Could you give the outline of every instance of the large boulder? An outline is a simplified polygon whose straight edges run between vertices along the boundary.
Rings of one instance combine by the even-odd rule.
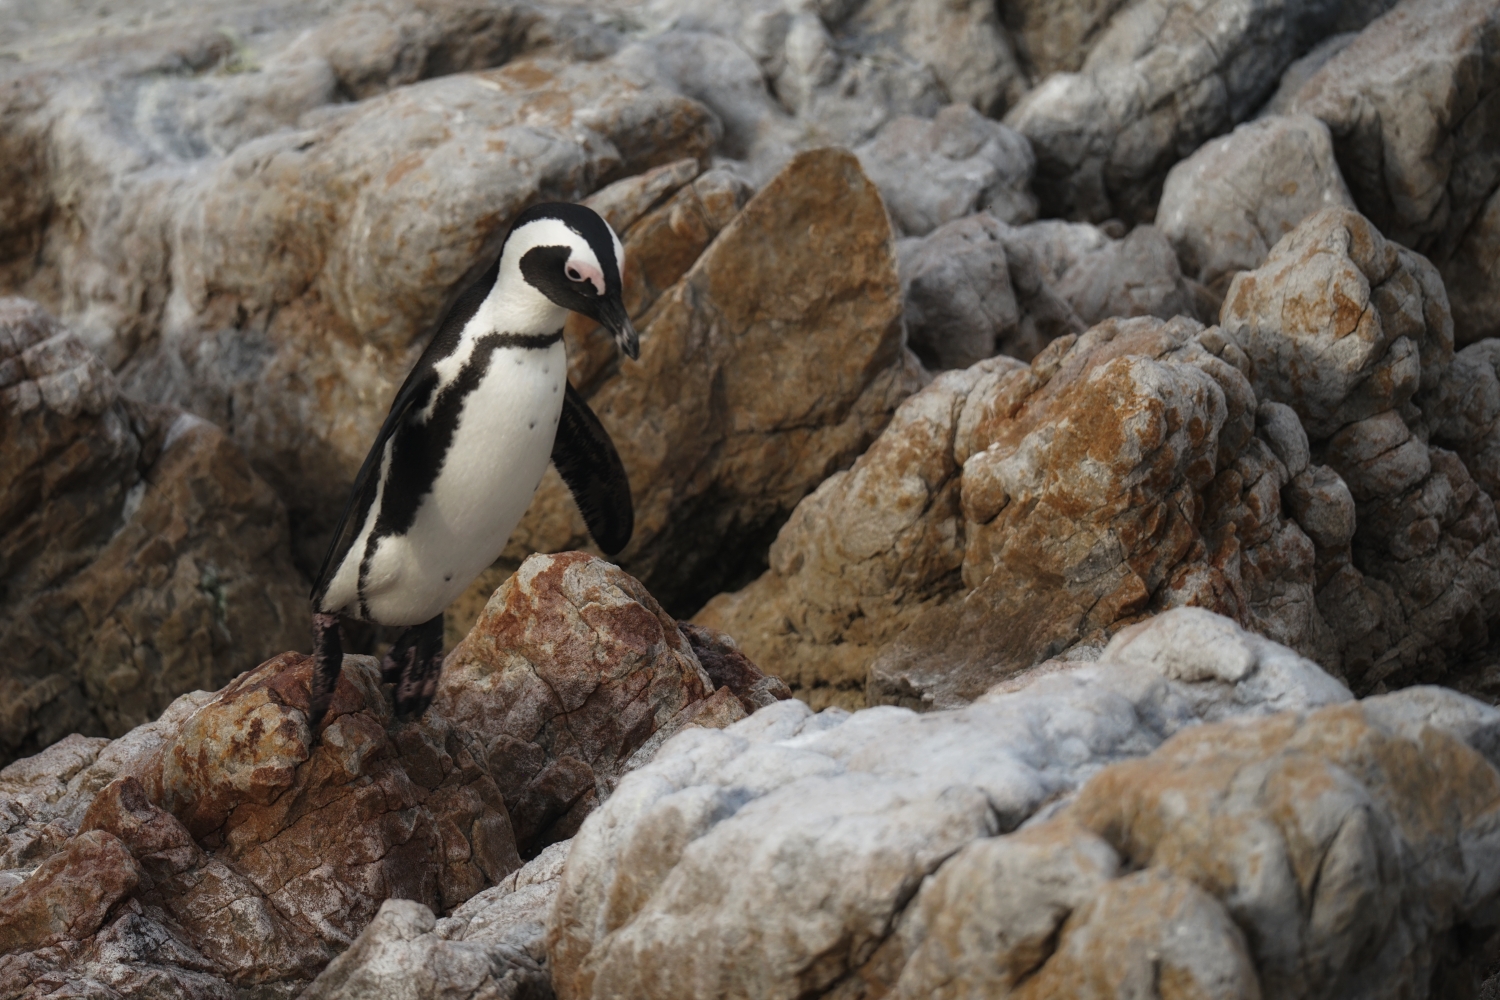
[[[1250,356],[1257,393],[1285,403],[1299,414],[1313,455],[1345,483],[1354,505],[1356,527],[1350,544],[1319,548],[1319,602],[1346,652],[1344,668],[1360,687],[1437,677],[1487,641],[1488,624],[1500,614],[1500,540],[1494,504],[1457,453],[1428,440],[1432,435],[1475,456],[1490,447],[1487,424],[1454,425],[1453,328],[1441,279],[1427,259],[1382,237],[1368,220],[1347,209],[1329,209],[1314,215],[1276,245],[1263,266],[1234,279],[1222,313],[1224,331]],[[1470,365],[1460,376],[1468,386],[1483,370]]]
[[[280,649],[306,647],[308,606],[302,581],[290,559],[286,510],[218,428],[175,408],[144,405],[122,394],[116,378],[82,342],[32,301],[0,297],[0,526],[0,636],[8,655],[0,686],[0,763],[36,752],[69,733],[118,736],[154,718],[184,690],[221,685]]]
[[[829,149],[800,154],[748,204],[708,247],[684,278],[657,302],[642,337],[640,361],[623,364],[594,390],[589,402],[613,437],[629,475],[635,506],[635,535],[618,559],[674,614],[690,614],[712,595],[760,570],[767,540],[801,499],[831,473],[851,462],[886,425],[897,404],[920,384],[921,370],[902,343],[900,288],[892,234],[878,193],[850,153]],[[506,551],[510,557],[587,545],[587,531],[560,477],[550,470]]]
[[[307,981],[353,940],[387,897],[402,897],[449,909],[521,866],[504,804],[476,739],[438,718],[395,727],[373,658],[347,656],[327,721],[315,736],[306,723],[312,660],[291,652],[271,659],[215,695],[185,695],[158,720],[111,743],[74,737],[0,772],[0,802],[6,816],[5,863],[40,866],[0,899],[0,992],[19,997],[46,982],[91,996],[105,984],[126,993],[157,985],[193,996],[226,995],[232,987]]]
[[[767,997],[1144,995],[1168,982],[1183,997],[1449,996],[1448,988],[1476,985],[1500,887],[1495,829],[1500,777],[1491,758],[1500,713],[1455,693],[1423,688],[1358,703],[1316,666],[1213,615],[1184,608],[1117,637],[1097,664],[1062,669],[1015,691],[996,690],[965,709],[921,716],[893,707],[813,715],[795,701],[768,708],[724,731],[692,730],[667,743],[652,763],[629,776],[575,837],[547,926],[553,985],[560,998],[617,996],[694,997],[724,992]]]
[[[966,704],[1000,679],[1057,655],[1090,657],[1119,629],[1142,615],[1187,603],[1218,609],[1332,666],[1340,656],[1313,600],[1313,543],[1280,505],[1280,490],[1307,465],[1275,411],[1263,414],[1248,379],[1249,361],[1219,331],[1186,319],[1144,319],[1107,321],[1083,335],[1058,338],[1028,365],[1003,357],[944,374],[903,406],[889,428],[849,472],[832,477],[799,507],[772,545],[770,569],[751,586],[711,601],[697,620],[734,633],[757,662],[772,663],[800,695],[816,704],[864,705],[866,698],[928,708]]]
[[[1310,215],[1326,207],[1354,207],[1338,168],[1327,126],[1308,115],[1267,116],[1237,127],[1230,135],[1211,140],[1168,172],[1156,216],[1158,227],[1171,242],[1188,276],[1223,293],[1235,273],[1260,267],[1273,245]]]
[[[1176,161],[1208,139],[1247,119],[1274,89],[1281,74],[1293,60],[1330,32],[1359,27],[1391,5],[1388,0],[1347,4],[1326,0],[1310,3],[1287,3],[1280,0],[1217,0],[1186,6],[1165,0],[1141,0],[1128,4],[1083,4],[1082,17],[1074,5],[1025,4],[1023,37],[1038,37],[1055,17],[1077,28],[1061,38],[1091,42],[1080,65],[1068,65],[1078,57],[1048,56],[1047,63],[1067,70],[1047,77],[1006,114],[1006,122],[1030,139],[1037,155],[1037,192],[1044,215],[1099,222],[1116,216],[1131,222],[1152,220],[1165,175]]]
[[[1331,130],[1339,163],[1360,210],[1388,237],[1429,257],[1442,273],[1452,305],[1456,339],[1460,346],[1500,334],[1500,158],[1494,154],[1500,139],[1500,9],[1487,0],[1405,0],[1333,57],[1297,94],[1292,107],[1322,119]]]

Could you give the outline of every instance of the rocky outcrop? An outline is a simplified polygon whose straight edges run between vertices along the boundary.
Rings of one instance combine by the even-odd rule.
[[[1099,222],[1114,217],[1133,222],[1151,220],[1166,173],[1180,156],[1246,119],[1271,94],[1284,68],[1331,31],[1359,27],[1391,5],[1387,2],[1286,4],[1272,0],[1220,0],[1202,7],[1157,0],[1131,4],[1099,30],[1097,24],[1121,7],[1115,4],[1087,5],[1094,17],[1081,19],[1095,39],[1077,71],[1053,73],[1006,114],[1006,122],[1030,139],[1038,157],[1037,190],[1044,215]],[[1053,5],[1028,4],[1046,25]],[[1063,18],[1071,22],[1077,16],[1070,10]]]
[[[1356,513],[1351,548],[1323,546],[1318,553],[1319,604],[1345,650],[1345,670],[1356,684],[1403,683],[1415,676],[1440,677],[1451,662],[1486,643],[1487,624],[1500,612],[1500,538],[1493,503],[1456,453],[1427,442],[1434,426],[1423,407],[1442,417],[1444,395],[1451,399],[1452,325],[1440,277],[1425,258],[1384,239],[1367,220],[1348,210],[1329,209],[1317,214],[1276,245],[1263,268],[1237,276],[1224,303],[1223,328],[1250,357],[1257,394],[1287,403],[1301,418],[1314,462],[1327,465],[1347,486]],[[1481,430],[1453,427],[1447,440],[1474,453],[1487,447]]]
[[[1185,996],[1439,995],[1474,972],[1497,892],[1494,825],[1500,778],[1489,755],[1500,715],[1451,691],[1422,688],[1357,703],[1315,665],[1205,612],[1178,609],[1117,637],[1097,664],[1065,667],[1016,691],[994,691],[966,709],[920,716],[890,708],[811,715],[796,701],[767,709],[723,732],[694,731],[670,741],[651,764],[629,776],[574,840],[547,927],[554,988],[562,998],[617,995],[700,996],[724,990],[759,996],[971,996],[1013,991],[1022,996],[1122,995],[1134,984],[1169,981]]]
[[[7,666],[0,681],[0,762],[35,752],[69,733],[117,736],[156,717],[183,690],[221,685],[277,650],[306,645],[307,603],[289,554],[287,516],[279,500],[219,429],[178,409],[141,404],[122,394],[116,379],[80,340],[35,304],[22,298],[0,298],[0,485],[0,641],[7,651]]]
[[[1310,115],[1266,116],[1236,128],[1232,134],[1212,140],[1173,167],[1167,176],[1156,216],[1158,226],[1174,247],[1188,276],[1223,293],[1236,272],[1260,267],[1273,245],[1310,215],[1326,207],[1354,207],[1339,170],[1327,127]]]
[[[830,473],[852,461],[884,427],[896,405],[920,384],[920,368],[902,346],[900,289],[891,231],[877,192],[849,152],[824,150],[800,154],[736,216],[673,289],[659,300],[643,333],[640,362],[623,364],[590,397],[590,404],[615,440],[629,475],[635,506],[635,535],[618,559],[672,612],[692,612],[717,591],[757,571],[766,540],[799,501]],[[587,545],[586,529],[559,476],[549,471],[506,553],[515,559],[529,551],[557,551]]]
[[[1385,236],[1426,255],[1439,268],[1451,299],[1457,343],[1462,346],[1500,333],[1500,163],[1493,153],[1500,138],[1500,73],[1500,10],[1484,0],[1405,0],[1346,46],[1303,86],[1292,107],[1322,119],[1331,130],[1339,163],[1359,208]]]
[[[1264,266],[1234,279],[1219,330],[1179,320],[1107,320],[1081,337],[1061,337],[1026,365],[1000,357],[942,376],[902,407],[892,425],[848,473],[833,476],[796,510],[772,546],[769,570],[756,583],[710,602],[697,619],[734,633],[757,662],[775,663],[796,692],[816,705],[886,701],[928,708],[965,704],[1001,678],[1056,655],[1086,658],[1135,617],[1186,603],[1211,608],[1310,656],[1363,691],[1442,677],[1478,649],[1499,610],[1500,535],[1492,502],[1459,455],[1470,455],[1481,469],[1491,445],[1493,374],[1477,350],[1463,369],[1452,369],[1451,324],[1436,271],[1422,257],[1384,241],[1362,217],[1329,209],[1307,220],[1274,248]]]
[[[306,726],[312,658],[292,652],[274,657],[217,692],[184,695],[158,719],[112,742],[75,735],[0,771],[0,997],[170,990],[181,996],[292,995],[341,954],[313,994],[348,995],[417,961],[441,964],[431,989],[501,989],[508,996],[547,996],[542,926],[562,854],[544,847],[578,824],[627,770],[644,762],[667,737],[687,726],[724,725],[787,696],[784,686],[760,673],[727,636],[695,626],[681,632],[637,582],[603,561],[571,553],[533,559],[496,595],[490,610],[448,663],[435,707],[417,722],[396,723],[374,658],[348,655],[327,717],[315,733]],[[446,913],[443,942],[412,943],[433,927],[434,913]],[[519,848],[539,856],[523,872]]]

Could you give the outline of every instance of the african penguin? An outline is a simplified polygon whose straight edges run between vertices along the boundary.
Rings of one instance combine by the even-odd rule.
[[[515,220],[493,264],[453,305],[398,393],[363,464],[312,592],[314,619],[314,664],[310,722],[315,728],[329,706],[343,658],[338,616],[404,628],[382,666],[386,681],[395,682],[397,716],[419,717],[433,698],[440,669],[443,611],[499,555],[534,494],[550,459],[567,483],[598,546],[610,555],[624,548],[633,532],[633,508],[624,468],[607,432],[568,380],[562,328],[569,310],[593,318],[611,332],[620,350],[637,359],[640,345],[622,301],[623,246],[606,222],[592,210],[579,205],[551,203],[530,207]]]

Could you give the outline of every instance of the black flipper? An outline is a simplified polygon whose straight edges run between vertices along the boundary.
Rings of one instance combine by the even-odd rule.
[[[382,679],[396,684],[395,701],[396,716],[402,720],[420,718],[434,697],[442,663],[443,617],[441,613],[426,622],[404,629],[382,663]]]
[[[612,556],[626,547],[633,533],[633,505],[625,469],[608,433],[580,394],[568,382],[561,415],[551,455],[552,461],[567,484],[585,520],[591,535],[602,551]]]
[[[328,708],[341,670],[343,654],[340,627],[337,615],[317,613],[313,617],[313,652],[314,664],[310,687],[311,696],[309,718],[309,727],[315,732]]]

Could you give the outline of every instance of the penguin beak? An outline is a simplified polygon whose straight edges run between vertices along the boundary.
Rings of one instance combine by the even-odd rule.
[[[600,307],[600,321],[612,334],[620,350],[632,360],[639,359],[639,338],[622,303],[618,299],[612,298],[604,301]]]

